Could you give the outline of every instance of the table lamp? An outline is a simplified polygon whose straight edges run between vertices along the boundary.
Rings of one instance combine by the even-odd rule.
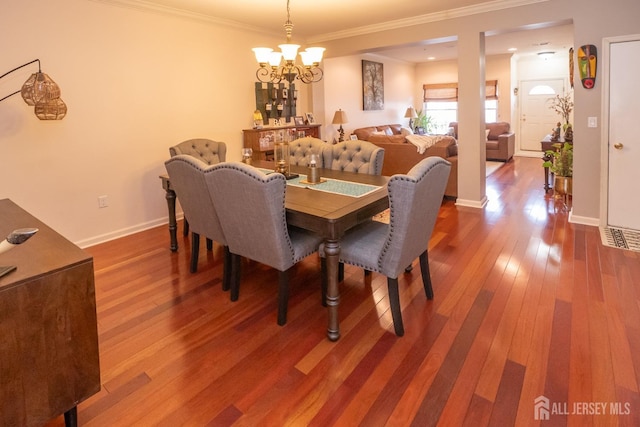
[[[405,118],[409,118],[409,126],[412,130],[413,128],[412,123],[413,119],[417,118],[418,117],[415,109],[411,106],[407,108],[407,109],[404,116]]]
[[[348,122],[347,117],[345,112],[340,109],[339,110],[335,112],[333,119],[332,124],[339,124],[340,126],[338,130],[340,136],[339,138],[339,142],[345,141],[344,140],[344,131],[342,127],[342,124],[344,124]]]

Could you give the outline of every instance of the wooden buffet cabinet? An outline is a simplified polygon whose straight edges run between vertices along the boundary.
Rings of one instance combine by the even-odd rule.
[[[17,228],[37,227],[39,231],[25,243],[16,246],[0,255],[0,265],[18,267],[14,271],[0,278],[0,426],[41,426],[63,413],[67,427],[77,425],[77,405],[100,390],[100,377],[93,258],[75,245],[8,199],[2,199],[0,203],[0,240]]]
[[[253,151],[253,159],[258,160],[273,160],[273,149],[276,136],[279,132],[293,131],[297,134],[304,133],[304,136],[311,136],[320,139],[320,124],[310,124],[310,125],[270,127],[266,127],[259,129],[244,129],[243,134],[244,148],[251,148]]]

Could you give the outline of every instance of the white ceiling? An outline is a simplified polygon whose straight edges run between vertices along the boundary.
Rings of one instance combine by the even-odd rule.
[[[322,40],[329,40],[349,35],[364,34],[384,28],[393,28],[441,19],[506,8],[529,3],[536,3],[547,0],[290,0],[290,18],[294,25],[293,40],[306,40],[320,45]],[[243,0],[228,1],[214,0],[96,0],[126,6],[174,13],[218,23],[284,36],[283,24],[287,19],[287,1]],[[526,28],[515,28],[502,34],[486,34],[486,55],[509,53],[508,48],[517,48],[517,52],[522,55],[533,54],[543,50],[566,51],[572,46],[572,24],[567,22],[557,22]],[[378,51],[374,53],[412,62],[425,62],[430,55],[438,60],[457,58],[456,41],[437,42],[426,40],[411,46],[401,46]]]

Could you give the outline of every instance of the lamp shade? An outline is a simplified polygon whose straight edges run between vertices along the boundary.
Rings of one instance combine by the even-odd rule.
[[[41,120],[62,120],[66,115],[67,111],[67,107],[61,98],[56,98],[50,101],[41,103],[37,103],[35,106],[35,115]]]
[[[417,118],[417,114],[414,108],[412,107],[408,107],[405,113],[404,117],[407,118],[414,119],[412,118]]]
[[[60,88],[47,74],[40,72],[33,74],[24,84],[21,90],[21,94],[23,98],[28,105],[36,105],[40,103],[46,103],[60,97]]]
[[[340,109],[339,110],[335,112],[332,122],[332,124],[343,124],[348,122],[346,113]]]

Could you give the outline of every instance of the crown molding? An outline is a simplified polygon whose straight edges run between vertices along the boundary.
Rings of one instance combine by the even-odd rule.
[[[453,9],[401,19],[375,24],[353,28],[346,30],[316,36],[308,39],[308,43],[316,43],[345,38],[370,34],[372,33],[391,30],[446,20],[502,10],[534,4],[547,2],[552,0],[496,0],[487,2],[481,4]]]
[[[217,25],[245,31],[249,31],[271,35],[282,35],[281,31],[277,33],[263,28],[254,26],[231,20],[216,17],[209,15],[172,7],[157,4],[150,1],[142,0],[89,0],[99,3],[109,4],[147,12],[154,12],[167,15],[171,15]]]

